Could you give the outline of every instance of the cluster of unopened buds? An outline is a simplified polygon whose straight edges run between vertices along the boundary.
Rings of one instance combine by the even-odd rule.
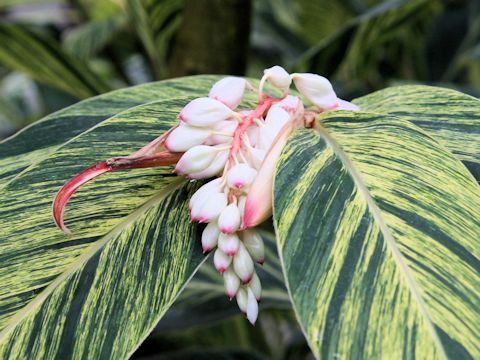
[[[255,263],[263,264],[265,254],[262,236],[253,228],[271,216],[273,175],[276,162],[287,139],[296,127],[312,127],[317,113],[334,109],[356,110],[356,106],[337,97],[329,81],[325,78],[315,74],[305,73],[288,74],[282,67],[275,66],[264,71],[258,90],[244,79],[237,77],[226,77],[214,84],[208,96],[192,100],[180,112],[178,125],[129,157],[114,158],[94,165],[72,179],[59,191],[53,205],[55,220],[58,226],[68,232],[63,222],[63,210],[68,199],[82,184],[105,172],[116,170],[164,165],[176,163],[175,172],[192,180],[210,179],[193,194],[189,204],[191,220],[207,224],[202,233],[201,243],[204,253],[214,251],[213,259],[215,267],[223,276],[226,295],[231,299],[236,298],[240,309],[254,325],[258,315],[258,303],[261,297],[261,284],[255,269]],[[243,98],[246,90],[257,91],[259,104],[253,109],[237,109]],[[299,97],[287,94],[293,80],[298,92],[314,105],[307,110]],[[281,96],[277,98],[265,95],[263,89],[266,82],[280,90]]]

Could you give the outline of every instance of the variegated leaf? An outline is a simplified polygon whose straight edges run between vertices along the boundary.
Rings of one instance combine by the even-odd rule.
[[[320,118],[322,124],[315,130],[300,130],[291,138],[283,152],[277,168],[274,190],[274,214],[279,250],[288,286],[297,315],[316,358],[364,359],[394,359],[405,358],[428,359],[466,359],[480,357],[480,299],[478,290],[480,265],[480,188],[458,160],[419,128],[404,120],[392,116],[359,112],[330,112]]]

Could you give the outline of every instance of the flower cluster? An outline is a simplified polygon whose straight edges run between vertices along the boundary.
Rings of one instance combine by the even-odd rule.
[[[338,99],[328,79],[315,74],[289,74],[281,67],[275,66],[265,70],[258,89],[259,101],[255,109],[237,110],[246,89],[253,88],[246,80],[236,77],[227,77],[214,84],[207,97],[197,98],[186,105],[179,114],[180,123],[168,133],[164,146],[170,152],[184,153],[176,164],[175,172],[191,179],[205,179],[216,177],[205,184],[192,196],[189,206],[192,220],[207,224],[202,234],[202,247],[204,252],[214,251],[214,265],[223,276],[226,293],[231,300],[235,296],[241,311],[245,313],[249,321],[254,324],[258,315],[258,302],[261,296],[261,285],[253,263],[263,264],[264,258],[264,244],[262,238],[253,227],[267,218],[271,211],[272,176],[276,160],[288,135],[297,127],[304,124],[306,112],[301,98],[287,94],[293,81],[300,93],[314,105],[316,113],[332,109],[355,109],[354,104]],[[282,97],[274,98],[263,94],[263,88],[266,82],[282,91]]]

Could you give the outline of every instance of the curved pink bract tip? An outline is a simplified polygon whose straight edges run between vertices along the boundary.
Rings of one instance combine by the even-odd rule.
[[[69,229],[65,226],[63,216],[66,204],[75,191],[79,189],[84,184],[90,181],[96,177],[112,170],[107,164],[106,162],[100,162],[86,169],[68,181],[58,192],[53,202],[52,208],[55,224],[67,234],[70,233]]]
[[[68,181],[58,192],[53,202],[52,207],[53,217],[56,225],[67,234],[71,233],[65,225],[63,217],[66,204],[72,195],[83,185],[106,172],[139,168],[145,168],[169,165],[176,163],[183,153],[173,153],[166,151],[151,155],[145,155],[113,158],[106,161],[100,162],[84,170]]]

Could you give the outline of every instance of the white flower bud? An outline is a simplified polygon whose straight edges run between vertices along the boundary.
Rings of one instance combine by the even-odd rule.
[[[247,310],[248,296],[247,290],[244,288],[239,288],[236,295],[237,304],[242,313],[246,314]]]
[[[222,273],[230,266],[232,259],[233,258],[227,255],[222,251],[218,247],[214,254],[214,265],[217,271],[221,273]]]
[[[300,92],[303,95],[315,105],[322,110],[332,109],[338,106],[338,99],[330,82],[325,78],[317,74],[305,73],[296,73],[292,74],[292,78],[297,88]]]
[[[257,302],[260,301],[261,297],[262,288],[260,280],[257,274],[255,272],[248,286],[252,291],[256,298]]]
[[[233,270],[231,266],[223,273],[224,285],[226,293],[230,300],[235,296],[240,286],[240,280]]]
[[[283,99],[275,105],[280,107],[286,111],[291,114],[295,112],[299,108],[301,104],[301,100],[296,96],[289,95]]]
[[[203,231],[201,240],[203,252],[204,253],[211,251],[217,244],[218,243],[218,239],[220,232],[220,230],[216,222],[210,222]]]
[[[240,196],[238,199],[237,203],[238,205],[239,211],[242,217],[243,217],[243,215],[247,198],[247,196]]]
[[[186,152],[183,155],[178,162],[175,168],[175,172],[178,174],[185,174],[199,172],[205,170],[214,160],[218,153],[218,149],[214,147],[210,146],[202,145],[198,145],[191,148]]]
[[[165,142],[165,146],[169,151],[174,152],[184,152],[193,147],[202,144],[211,134],[211,130],[207,128],[194,127],[182,123],[172,131],[168,136]]]
[[[193,206],[194,203],[201,197],[207,194],[209,195],[212,193],[218,193],[219,191],[219,185],[221,184],[222,180],[221,178],[217,178],[202,185],[192,196],[189,203],[189,209],[191,210]]]
[[[200,223],[209,222],[213,220],[217,219],[220,214],[227,205],[227,197],[225,193],[217,193],[208,198],[207,198],[205,202],[201,208],[198,217]],[[193,208],[192,210],[192,216],[193,214]]]
[[[253,292],[249,287],[247,290],[247,308],[246,315],[247,313],[247,318],[252,325],[254,325],[257,319],[258,315],[258,303]]]
[[[221,102],[211,98],[204,98],[195,99],[188,103],[182,110],[179,115],[180,119],[189,125],[203,127],[209,127],[230,117],[234,114],[231,109]]]
[[[242,99],[245,90],[246,82],[244,79],[237,77],[226,77],[215,83],[212,87],[209,93],[209,97],[217,100],[221,102],[230,108],[234,109],[238,106]]]
[[[251,279],[254,272],[254,264],[250,255],[246,249],[242,242],[240,242],[238,249],[233,259],[233,267],[235,272],[244,284],[249,283]]]
[[[242,236],[243,243],[253,260],[261,264],[264,262],[265,252],[264,244],[263,240],[259,234],[253,229],[243,231]]]
[[[227,177],[227,182],[228,186],[232,188],[241,189],[250,185],[253,181],[257,173],[257,171],[248,165],[243,163],[241,164],[237,164],[232,167],[228,172]]]
[[[213,161],[205,170],[195,173],[191,173],[187,176],[191,179],[203,179],[212,177],[220,173],[225,167],[226,162],[228,158],[228,150],[219,152]]]
[[[290,119],[291,115],[278,104],[271,106],[269,111],[265,120],[265,126],[262,130],[268,130],[272,142],[282,128]]]
[[[258,170],[261,166],[266,155],[266,151],[269,149],[252,148],[254,149],[250,149],[249,154],[249,159],[252,165]]]
[[[240,244],[240,240],[236,234],[226,234],[220,233],[218,243],[218,248],[222,251],[229,256],[234,256],[237,252]]]
[[[249,142],[252,147],[255,147],[257,143],[259,134],[259,127],[255,125],[254,125],[247,127],[247,134]]]
[[[231,234],[235,232],[240,228],[241,218],[239,210],[236,204],[232,203],[225,208],[220,215],[218,221],[219,227],[222,233],[227,234]]]
[[[238,121],[234,120],[226,120],[214,125],[211,132],[215,132],[206,139],[204,143],[207,145],[211,145],[226,144],[231,143],[233,139],[233,135],[238,126]]]
[[[286,70],[279,66],[274,66],[264,70],[264,75],[267,79],[273,86],[286,92],[290,86],[292,80],[290,76]]]

